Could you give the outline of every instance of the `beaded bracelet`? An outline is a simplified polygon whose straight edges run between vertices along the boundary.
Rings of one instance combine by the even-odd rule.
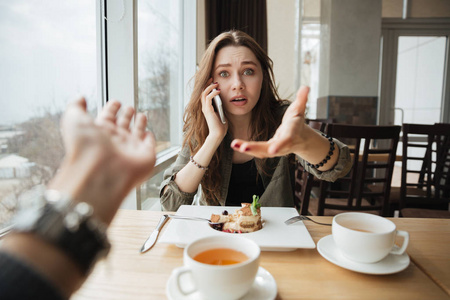
[[[200,169],[205,170],[205,171],[208,170],[208,167],[205,167],[197,163],[193,158],[193,156],[190,156],[190,162],[192,163]]]
[[[312,164],[308,162],[306,162],[306,165],[314,169],[318,169],[320,167],[324,166],[330,159],[334,152],[335,148],[335,144],[332,138],[327,135],[322,133],[322,137],[323,136],[328,139],[328,140],[330,143],[330,147],[329,151],[327,155],[320,163],[316,164]]]

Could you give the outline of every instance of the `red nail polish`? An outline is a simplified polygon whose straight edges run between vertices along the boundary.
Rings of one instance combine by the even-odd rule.
[[[220,89],[218,88],[215,90],[220,91]]]
[[[251,148],[247,147],[243,150],[245,151],[249,151],[250,149]]]

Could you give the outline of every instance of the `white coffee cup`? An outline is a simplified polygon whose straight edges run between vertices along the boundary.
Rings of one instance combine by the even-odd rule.
[[[176,286],[181,294],[188,295],[197,292],[205,299],[238,299],[248,293],[255,279],[259,267],[260,247],[253,241],[237,235],[230,235],[226,236],[214,236],[202,238],[191,243],[185,248],[183,256],[184,266],[173,270]],[[200,262],[193,259],[199,254],[207,250],[216,249],[221,248],[232,249],[243,253],[248,258],[240,263],[225,265],[215,265]],[[195,287],[193,289],[186,284],[182,282],[193,282]]]
[[[374,263],[381,260],[390,254],[399,255],[403,254],[408,246],[409,238],[408,232],[404,231],[396,230],[396,225],[391,221],[383,217],[371,214],[354,212],[340,213],[333,218],[332,227],[332,236],[337,247],[345,257],[356,262],[367,263]],[[397,236],[403,236],[403,242],[400,248],[394,247]]]

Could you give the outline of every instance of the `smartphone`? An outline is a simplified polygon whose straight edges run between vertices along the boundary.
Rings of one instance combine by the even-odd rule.
[[[222,106],[222,102],[220,97],[219,95],[215,95],[213,99],[213,105],[216,109],[219,114],[221,122],[224,124],[226,124],[226,120],[225,119],[223,110]],[[213,89],[213,91],[216,91],[216,89]]]

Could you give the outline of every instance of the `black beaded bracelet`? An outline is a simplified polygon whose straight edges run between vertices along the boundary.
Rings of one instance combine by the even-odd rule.
[[[306,165],[314,169],[318,169],[320,167],[324,166],[330,159],[334,152],[335,148],[335,144],[332,138],[327,135],[322,133],[322,137],[323,136],[328,139],[328,140],[330,143],[330,147],[329,151],[327,155],[320,163],[316,164],[312,164],[308,162],[306,162]]]
[[[205,167],[197,163],[193,158],[193,156],[190,156],[190,162],[192,163],[199,168],[206,171],[207,169],[208,171],[208,167]]]

